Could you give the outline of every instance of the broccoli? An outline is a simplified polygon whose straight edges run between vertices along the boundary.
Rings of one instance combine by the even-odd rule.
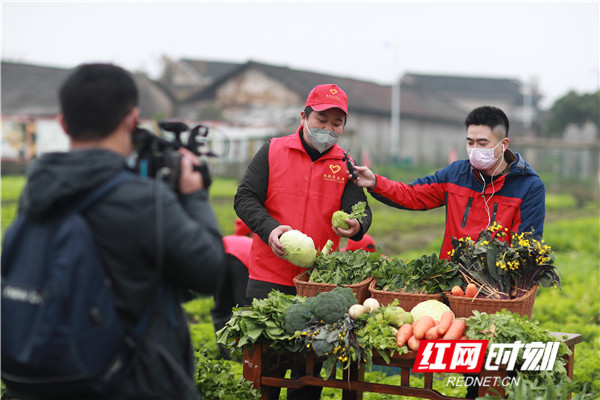
[[[348,309],[353,305],[358,303],[357,299],[352,289],[348,287],[341,286],[337,286],[337,287],[330,291],[333,293],[337,293],[343,296],[346,300],[347,309]]]
[[[306,328],[310,320],[314,319],[314,316],[311,310],[311,305],[309,301],[301,303],[296,303],[290,306],[286,312],[284,318],[284,328],[286,332],[292,334],[296,331],[301,331]]]
[[[314,310],[316,306],[319,301],[318,296],[316,297],[308,297],[305,302],[305,303],[310,310],[314,317]]]
[[[316,301],[313,304],[312,311],[314,315],[318,320],[322,320],[326,323],[330,324],[335,322],[342,318],[348,311],[349,307],[348,307],[346,298],[342,295],[338,293],[328,292],[322,292],[315,297]]]
[[[335,322],[344,317],[348,310],[353,305],[358,303],[352,289],[346,287],[338,286],[331,291],[318,293],[315,297],[309,297],[304,302],[296,303],[290,306],[286,312],[284,318],[284,328],[287,333],[292,334],[296,331],[301,331],[305,329],[312,320],[321,320],[329,324]]]

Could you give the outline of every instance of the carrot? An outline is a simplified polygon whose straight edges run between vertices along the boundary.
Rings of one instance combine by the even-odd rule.
[[[464,334],[466,327],[466,325],[463,319],[455,319],[450,326],[446,333],[443,337],[443,340],[457,340]]]
[[[438,331],[438,326],[436,325],[431,328],[425,333],[424,339],[428,340],[432,340],[439,339],[441,335],[440,334]]]
[[[413,328],[412,324],[408,323],[404,323],[399,329],[396,335],[397,345],[400,347],[404,346],[412,335],[413,333]]]
[[[421,317],[417,322],[413,323],[413,334],[416,339],[420,340],[424,337],[426,332],[431,328],[435,326],[435,322],[431,316],[425,316]]]
[[[466,340],[467,339],[466,335],[463,334],[459,339],[460,340]]]
[[[417,351],[418,351],[419,346],[420,344],[420,340],[416,339],[414,335],[408,339],[408,340],[407,344],[410,350]]]
[[[465,295],[465,294],[463,290],[460,286],[455,286],[451,288],[451,293],[453,296],[464,297]]]
[[[446,333],[454,319],[454,315],[452,311],[447,310],[443,312],[440,321],[440,323],[437,328],[440,335],[444,335]]]
[[[477,294],[478,290],[476,285],[472,283],[471,283],[466,286],[465,295],[465,297],[472,298],[474,298]]]

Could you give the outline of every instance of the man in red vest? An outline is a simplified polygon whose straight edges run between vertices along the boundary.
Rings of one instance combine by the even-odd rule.
[[[285,260],[285,250],[278,238],[285,232],[295,228],[312,238],[317,249],[323,248],[328,240],[334,241],[333,249],[337,248],[341,237],[360,240],[367,231],[371,222],[371,211],[367,204],[366,215],[360,222],[356,219],[346,220],[349,225],[349,229],[339,229],[332,226],[331,219],[333,213],[341,209],[349,213],[354,204],[367,201],[364,190],[348,179],[346,164],[343,160],[344,152],[337,142],[343,132],[348,116],[348,101],[346,93],[333,83],[315,86],[308,96],[305,109],[300,113],[301,123],[296,132],[288,136],[272,139],[261,148],[249,165],[236,193],[234,207],[237,214],[254,233],[249,269],[249,279],[246,295],[250,298],[266,298],[271,290],[276,289],[286,294],[296,294],[293,278],[304,270]],[[288,390],[288,398],[312,399],[320,397],[320,388],[309,387],[299,390]]]
[[[240,307],[251,304],[246,297],[246,289],[248,281],[248,269],[250,253],[252,242],[250,236],[252,232],[241,219],[237,218],[235,222],[234,230],[234,234],[222,237],[224,246],[226,263],[227,267],[224,275],[222,279],[219,283],[214,298],[214,306],[211,310],[211,315],[214,327],[216,332],[223,328],[230,319],[232,314],[232,308],[237,306]],[[229,351],[221,345],[218,345],[220,354],[223,359],[231,359]]]

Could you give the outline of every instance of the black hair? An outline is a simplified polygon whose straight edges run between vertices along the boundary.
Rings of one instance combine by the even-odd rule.
[[[306,120],[307,118],[308,120],[309,115],[314,111],[312,107],[310,106],[306,106],[304,110]],[[344,112],[344,128],[347,122],[348,117]]]
[[[507,116],[501,109],[491,106],[482,106],[471,111],[465,119],[465,125],[467,128],[471,125],[482,125],[490,127],[495,136],[501,139],[508,136],[509,128],[509,121]],[[497,129],[501,127],[504,129]]]
[[[123,119],[138,103],[138,91],[131,75],[123,68],[109,64],[82,64],[64,81],[59,90],[59,98],[61,110],[69,135],[76,140],[88,140],[101,139],[108,136],[117,128]]]

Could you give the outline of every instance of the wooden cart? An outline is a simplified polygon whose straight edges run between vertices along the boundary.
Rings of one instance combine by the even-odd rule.
[[[261,390],[261,399],[268,399],[269,391],[271,387],[290,388],[300,388],[308,385],[342,389],[343,400],[357,400],[362,399],[362,392],[366,391],[373,392],[417,397],[435,400],[456,400],[460,398],[447,396],[433,389],[433,373],[424,373],[424,387],[414,387],[410,385],[411,370],[417,353],[413,351],[400,355],[395,354],[388,363],[374,351],[373,358],[373,365],[380,365],[400,368],[401,382],[400,386],[385,384],[365,382],[364,377],[365,363],[344,370],[342,379],[337,379],[334,371],[329,379],[325,380],[319,376],[315,376],[315,363],[322,362],[327,358],[315,356],[312,352],[278,354],[265,344],[260,344],[244,350],[244,358],[243,375],[245,379],[251,381],[256,389]],[[574,362],[574,346],[582,341],[580,334],[552,333],[557,337],[567,336],[565,342],[571,351],[571,355],[567,359],[566,369],[569,377],[572,378]],[[508,375],[506,370],[486,371],[483,368],[478,377],[483,378],[488,377],[500,379],[489,379],[490,382],[499,382]],[[282,377],[285,371],[291,367],[305,366],[306,375],[294,380]],[[478,395],[482,396],[486,393],[495,394],[494,389],[503,394],[502,386],[480,386]]]

